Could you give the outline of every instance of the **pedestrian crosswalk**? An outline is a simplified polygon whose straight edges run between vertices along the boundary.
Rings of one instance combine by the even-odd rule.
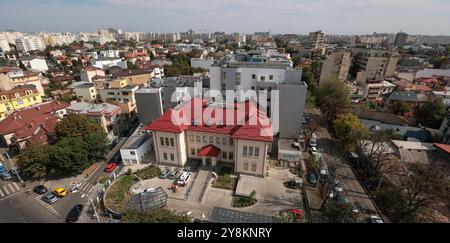
[[[45,194],[43,195],[39,195],[34,198],[40,205],[44,207],[51,212],[57,216],[60,217],[61,215],[52,205],[47,203],[44,201],[43,201],[42,197],[46,196],[45,195]]]
[[[14,182],[6,182],[8,183],[4,183],[0,184],[0,199],[8,196],[12,194],[21,190],[20,186],[18,183]]]
[[[85,181],[81,183],[80,184],[79,188],[78,190],[86,194],[88,194],[92,193],[93,190],[95,185]]]

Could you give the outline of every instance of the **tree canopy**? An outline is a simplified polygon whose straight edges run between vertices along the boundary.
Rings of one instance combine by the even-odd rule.
[[[318,105],[325,115],[328,120],[334,120],[336,116],[337,112],[339,108],[344,108],[350,105],[349,91],[347,87],[344,82],[340,81],[336,78],[330,78],[330,79],[320,83],[316,93],[316,98]]]
[[[39,144],[30,146],[22,151],[18,159],[18,164],[24,173],[34,179],[39,179],[49,177],[53,177],[70,176],[79,174],[93,163],[102,158],[107,150],[107,135],[99,125],[83,115],[74,114],[70,114],[63,118],[56,128],[56,142],[53,144],[45,145]]]
[[[355,212],[353,212],[353,205],[349,203],[342,203],[334,201],[330,201],[326,206],[323,212],[323,215],[327,217],[330,223],[355,223],[356,221],[356,216],[357,216]]]
[[[348,113],[340,114],[334,122],[333,127],[335,131],[336,136],[344,145],[348,150],[354,150],[358,140],[361,140],[367,137],[368,131],[355,115]]]
[[[424,126],[437,129],[440,127],[441,123],[447,112],[445,104],[443,103],[441,98],[437,98],[426,102],[417,110],[416,115],[417,118],[419,123]]]

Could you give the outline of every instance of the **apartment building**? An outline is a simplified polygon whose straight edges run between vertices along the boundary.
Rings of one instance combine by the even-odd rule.
[[[41,96],[45,96],[43,85],[49,82],[45,79],[39,73],[35,73],[30,71],[24,71],[17,68],[12,68],[6,67],[4,68],[0,68],[0,90],[9,90],[19,86],[30,85],[34,85]]]
[[[95,85],[95,84],[87,82],[80,82],[80,84],[75,85],[73,89],[77,97],[78,98],[84,101],[88,102],[92,102],[97,100],[101,98],[100,97],[98,90]]]
[[[144,124],[148,124],[160,117],[164,113],[163,104],[163,87],[157,88],[142,88],[138,90],[135,94],[137,110],[137,114],[140,122]]]
[[[18,50],[26,52],[32,51],[36,50],[41,51],[45,50],[46,47],[43,38],[39,36],[25,36],[15,39],[15,44]]]
[[[136,104],[135,93],[140,87],[136,85],[130,85],[129,80],[120,78],[121,79],[115,79],[104,82],[103,88],[99,89],[100,96],[102,100],[108,102],[116,104],[120,107],[123,113],[128,113],[135,112],[136,108]]]
[[[274,131],[279,131],[280,137],[287,138],[297,138],[300,131],[306,97],[307,87],[306,83],[301,81],[302,71],[297,69],[290,68],[289,64],[274,62],[263,63],[245,62],[219,62],[211,67],[210,76],[210,89],[221,92],[224,96],[227,89],[236,92],[237,100],[242,102],[247,98],[241,92],[255,91],[261,99],[267,99],[267,109],[265,111],[273,124],[278,125]],[[279,95],[275,95],[277,91]]]
[[[328,55],[322,66],[322,68],[319,82],[323,82],[332,77],[336,77],[340,80],[343,81],[347,80],[350,68],[352,62],[351,53],[350,51],[335,51]]]
[[[309,33],[309,42],[312,49],[316,50],[320,50],[324,48],[325,40],[325,34],[320,30],[317,31]]]
[[[447,114],[443,120],[443,121],[439,129],[439,131],[443,138],[442,137],[442,142],[448,144],[450,144],[450,109],[449,107]]]
[[[405,46],[408,38],[408,34],[403,32],[398,32],[395,38],[394,42],[394,46],[399,47],[399,48]]]
[[[114,136],[114,124],[115,126],[117,116],[121,113],[121,108],[115,105],[107,103],[96,104],[83,102],[74,103],[67,107],[67,113],[71,113],[80,114],[84,115],[97,122],[103,129],[108,135],[110,139]]]
[[[37,104],[42,103],[41,96],[34,85],[25,85],[23,86],[19,86],[7,91],[0,91],[0,121],[15,111],[29,107]]]
[[[358,72],[356,80],[361,83],[365,83],[367,79],[368,80],[381,80],[387,77],[394,77],[395,73],[396,66],[399,59],[398,53],[382,50],[368,49],[360,48],[356,48],[352,50],[355,60],[355,64],[358,70]]]
[[[49,68],[46,61],[43,57],[29,56],[24,57],[20,58],[20,60],[24,65],[26,67],[32,70],[38,71],[41,72],[46,72]]]
[[[131,70],[123,70],[123,71],[112,74],[112,78],[119,78],[126,79],[128,80],[130,85],[135,85],[142,86],[147,85],[150,81],[150,80],[154,78],[155,74],[153,69],[145,69],[133,70],[129,69]]]
[[[121,59],[122,58],[114,57],[100,57],[97,59],[92,59],[91,61],[91,65],[98,68],[105,70],[111,67],[116,66],[121,67],[119,68],[126,69],[127,67],[126,62]]]
[[[84,68],[80,73],[81,82],[82,81],[86,81],[93,82],[92,79],[93,77],[98,76],[105,76],[105,71],[104,71],[100,68],[99,68],[91,66]]]
[[[166,112],[160,117],[145,128],[152,132],[157,162],[182,167],[190,159],[201,160],[203,165],[216,166],[218,162],[226,163],[232,166],[236,174],[247,174],[262,177],[266,177],[267,167],[266,157],[269,144],[273,141],[271,125],[264,113],[258,109],[252,101],[230,104],[216,103],[197,97]],[[180,122],[173,122],[172,116],[181,117]],[[217,116],[206,118],[205,113],[210,115],[213,110]]]

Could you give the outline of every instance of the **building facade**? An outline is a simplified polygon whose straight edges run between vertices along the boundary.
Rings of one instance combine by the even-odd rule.
[[[20,86],[7,91],[0,91],[0,120],[5,119],[9,115],[16,111],[27,108],[43,102],[42,101],[41,96],[34,85],[23,85],[25,86]]]

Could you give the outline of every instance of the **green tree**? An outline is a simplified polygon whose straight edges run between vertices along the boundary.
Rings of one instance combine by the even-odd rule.
[[[84,148],[83,144],[84,144],[83,140],[80,138],[67,137],[62,139],[52,146],[49,151],[51,164],[48,168],[48,176],[69,176],[81,174],[83,170],[87,168],[91,165],[93,161],[88,159],[88,151]]]
[[[19,68],[25,71],[26,70],[27,70],[26,66],[24,65],[22,61],[19,61]]]
[[[154,208],[152,209],[148,209],[143,211],[132,209],[125,212],[124,216],[121,222],[128,223],[188,223],[192,222],[191,218],[181,213],[174,212],[170,210],[163,208]]]
[[[334,122],[333,126],[336,136],[344,145],[348,150],[354,150],[356,145],[357,145],[358,141],[365,139],[367,137],[368,131],[355,115],[350,113],[346,113],[338,116],[338,117]]]
[[[19,155],[17,160],[18,166],[24,174],[34,179],[40,179],[44,178],[47,174],[47,165],[49,162],[49,152],[48,154],[49,145],[37,144],[32,144],[25,149],[21,151]]]
[[[395,114],[403,115],[405,112],[409,112],[411,109],[411,104],[409,102],[403,101],[398,101],[394,103],[393,103],[390,108],[391,108],[392,112]]]
[[[343,203],[332,201],[330,201],[326,206],[323,212],[323,215],[327,217],[330,223],[355,223],[356,221],[357,214],[353,211],[353,205],[350,203]]]
[[[447,111],[446,108],[445,104],[443,103],[441,98],[437,98],[430,101],[425,102],[417,111],[416,114],[417,119],[420,124],[427,127],[434,128],[438,129],[440,126],[444,117],[445,117]]]
[[[335,119],[337,113],[339,108],[344,108],[350,105],[349,91],[345,83],[340,81],[336,78],[330,78],[330,79],[320,83],[316,93],[316,97],[318,105],[325,114],[326,118],[331,121]]]
[[[83,115],[71,113],[62,119],[58,124],[55,129],[56,135],[58,138],[73,137],[80,137],[84,138],[88,134],[98,132],[104,132],[100,125],[93,121],[89,118]]]

